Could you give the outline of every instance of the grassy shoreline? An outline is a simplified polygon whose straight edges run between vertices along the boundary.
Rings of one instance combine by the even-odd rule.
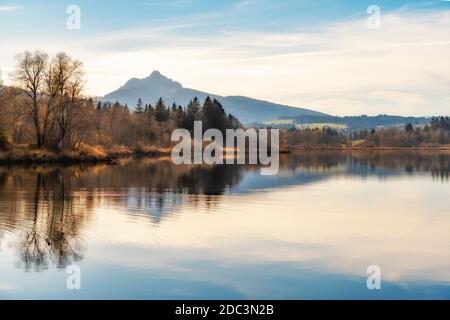
[[[122,146],[115,146],[106,150],[100,147],[90,147],[84,146],[82,151],[68,151],[57,153],[43,149],[33,149],[24,146],[20,146],[7,151],[0,151],[0,165],[24,164],[28,165],[47,164],[115,164],[121,159],[137,157],[159,157],[170,156],[171,152],[171,147],[141,146],[130,148]],[[407,152],[416,151],[450,151],[450,145],[434,146],[406,147],[373,147],[351,146],[290,146],[281,150],[279,154],[285,154],[294,153],[300,151],[342,151],[346,152],[361,151],[403,151]]]
[[[149,146],[139,146],[131,149],[131,148],[120,146],[115,146],[107,150],[100,147],[91,147],[85,146],[79,151],[66,151],[58,153],[43,149],[34,149],[23,146],[19,146],[7,151],[0,151],[0,165],[23,164],[31,165],[38,164],[79,164],[83,163],[90,164],[115,164],[120,159],[144,156],[153,157],[170,155],[170,149],[168,148]]]

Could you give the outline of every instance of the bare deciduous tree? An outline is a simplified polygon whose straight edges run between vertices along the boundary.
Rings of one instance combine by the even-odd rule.
[[[74,136],[76,134],[74,131],[76,124],[75,120],[77,115],[81,112],[82,102],[82,93],[84,82],[83,77],[84,75],[82,63],[78,60],[74,60],[65,53],[58,53],[51,63],[52,69],[50,75],[49,83],[55,83],[49,87],[57,89],[48,93],[50,94],[57,93],[56,99],[57,103],[55,112],[58,129],[57,138],[57,149],[61,150],[67,147],[72,148],[76,140]]]
[[[30,101],[29,106],[29,113],[33,121],[34,127],[36,134],[36,143],[38,148],[41,148],[45,142],[45,135],[42,128],[43,119],[42,118],[42,96],[41,92],[45,79],[45,74],[48,63],[48,55],[40,51],[36,51],[33,53],[27,51],[22,54],[16,56],[17,64],[13,77],[19,88],[23,90],[23,91]]]

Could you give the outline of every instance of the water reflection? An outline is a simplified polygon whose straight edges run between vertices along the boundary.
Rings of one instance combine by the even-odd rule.
[[[307,152],[283,158],[282,167],[291,169],[295,171],[299,169],[305,169],[324,172],[343,166],[346,173],[358,176],[377,175],[391,176],[406,173],[428,173],[432,176],[445,180],[449,180],[450,166],[450,152],[427,152],[421,151],[413,152],[391,151],[367,152],[363,151],[359,152]]]
[[[118,166],[85,166],[24,168],[26,167],[0,168],[0,238],[4,232],[16,233],[18,237],[13,244],[19,256],[18,266],[28,270],[40,271],[48,268],[50,263],[60,268],[81,260],[86,245],[80,234],[82,230],[88,228],[92,215],[92,208],[101,203],[112,205],[126,205],[132,214],[135,208],[147,213],[154,223],[159,223],[163,215],[170,215],[176,207],[181,206],[189,199],[194,205],[202,199],[210,206],[220,200],[216,197],[240,181],[244,168],[237,166],[206,167],[202,166],[180,167],[173,166],[168,160],[143,159],[138,161],[128,161]],[[205,195],[207,197],[185,197],[189,194]]]
[[[0,175],[1,184],[0,199],[1,206],[0,227],[3,231],[16,232],[18,236],[12,245],[17,251],[19,258],[17,265],[27,270],[33,269],[39,271],[47,268],[51,262],[61,269],[70,263],[82,260],[84,247],[80,237],[80,231],[90,218],[90,198],[76,198],[72,193],[71,182],[72,178],[67,172],[63,173],[61,169],[45,170],[38,170],[30,172],[24,170],[19,170],[19,175],[13,170]]]
[[[80,238],[80,231],[88,226],[92,217],[92,210],[98,202],[113,205],[125,205],[131,213],[136,212],[147,214],[151,218],[153,223],[159,223],[164,215],[171,215],[179,206],[189,205],[194,206],[201,201],[211,207],[220,202],[220,195],[229,192],[243,193],[268,188],[317,182],[334,176],[345,175],[365,177],[371,175],[387,177],[406,173],[410,174],[421,172],[443,180],[448,180],[450,171],[450,156],[446,153],[412,152],[369,152],[363,153],[310,152],[281,157],[280,175],[273,177],[260,176],[257,168],[253,166],[174,166],[166,159],[146,159],[127,161],[117,166],[86,166],[26,168],[22,167],[0,168],[0,232],[19,232],[20,236],[15,245],[20,257],[20,266],[29,269],[41,270],[47,268],[50,262],[59,267],[63,267],[72,262],[82,259],[85,246]],[[247,172],[245,188],[238,188],[244,177]]]
[[[320,271],[326,265],[334,265],[341,272],[354,273],[367,263],[362,244],[367,243],[377,261],[392,265],[390,277],[395,280],[409,266],[414,266],[434,281],[448,280],[446,257],[438,248],[440,241],[446,241],[443,231],[449,222],[445,200],[432,198],[445,193],[449,185],[450,157],[449,153],[402,152],[356,153],[309,152],[281,157],[280,172],[275,176],[260,176],[256,166],[174,166],[166,159],[145,159],[125,161],[116,166],[22,167],[0,168],[0,249],[14,253],[17,270],[44,271],[53,268],[62,269],[70,263],[88,261],[97,270],[101,264],[94,257],[99,256],[114,260],[113,266],[132,263],[133,268],[161,265],[161,270],[176,266],[181,269],[192,264],[189,275],[197,277],[200,270],[206,273],[223,268],[223,264],[236,264],[229,270],[223,270],[236,288],[245,284],[250,292],[261,279],[255,279],[256,283],[245,283],[271,265],[280,270],[279,276],[273,269],[273,279],[284,279],[285,287],[279,289],[292,298],[298,297],[298,289],[286,285],[294,279],[307,281],[308,275],[317,279],[326,275]],[[391,260],[404,250],[405,241],[414,245],[419,255],[401,257],[406,262],[393,264]],[[406,204],[391,197],[393,191],[403,187],[417,201]],[[303,188],[330,182],[324,189],[318,189],[319,195],[307,193]],[[241,291],[227,288],[230,297],[246,297]],[[187,292],[194,290],[186,278],[179,278],[176,283],[185,283]],[[419,220],[425,231],[409,233],[410,228],[417,225]],[[315,272],[298,270],[299,261]],[[139,282],[141,271],[126,276]],[[404,184],[400,177],[422,177]],[[246,274],[246,279],[238,280],[237,269]],[[360,185],[364,181],[374,178],[377,184]],[[160,280],[168,275],[162,273],[159,282],[162,290],[167,283]],[[346,282],[345,277],[332,275],[337,282]],[[0,263],[4,264],[8,256],[0,252]],[[370,217],[360,214],[366,211],[380,214]],[[424,213],[433,202],[433,215]],[[378,184],[391,180],[396,182],[384,187]],[[361,229],[368,223],[372,224],[370,230]],[[275,288],[259,288],[267,293]],[[435,188],[436,180],[445,187]],[[253,267],[245,265],[250,258]],[[323,292],[317,297],[327,297]],[[423,236],[419,240],[414,234]],[[218,289],[212,285],[207,288]]]

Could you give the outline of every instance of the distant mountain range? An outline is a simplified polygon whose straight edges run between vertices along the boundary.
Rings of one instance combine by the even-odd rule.
[[[243,123],[263,122],[281,118],[292,118],[300,116],[328,116],[326,114],[312,110],[273,103],[242,96],[222,96],[184,87],[178,82],[163,76],[159,71],[153,71],[149,77],[141,79],[133,78],[129,80],[121,87],[115,91],[107,94],[99,100],[113,102],[118,101],[131,107],[135,106],[139,97],[145,103],[154,105],[161,96],[167,104],[171,106],[174,102],[178,105],[186,106],[190,100],[196,97],[202,101],[208,96],[218,99],[224,107],[226,112],[232,114],[236,117]]]
[[[140,97],[144,103],[154,105],[159,98],[163,98],[167,105],[171,106],[174,102],[178,105],[186,106],[195,96],[202,102],[207,96],[218,99],[224,107],[226,112],[235,116],[244,124],[251,124],[257,126],[268,126],[281,128],[300,127],[318,127],[327,126],[347,130],[358,130],[406,125],[408,123],[415,125],[423,125],[429,123],[430,117],[405,117],[388,115],[368,116],[355,116],[339,117],[308,109],[273,103],[242,96],[223,96],[183,87],[181,83],[168,78],[156,70],[144,79],[132,78],[117,90],[107,94],[98,100],[115,103],[117,100],[133,109]]]

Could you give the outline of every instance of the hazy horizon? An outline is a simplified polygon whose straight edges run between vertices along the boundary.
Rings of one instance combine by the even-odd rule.
[[[86,94],[98,97],[114,91],[131,78],[146,78],[154,69],[187,87],[223,96],[240,95],[297,107],[303,107],[334,115],[388,114],[417,116],[448,115],[450,74],[450,1],[380,1],[376,3],[381,9],[381,29],[369,29],[367,25],[369,2],[351,1],[344,4],[325,1],[306,3],[295,1],[276,2],[269,0],[219,1],[212,3],[196,0],[167,1],[146,1],[123,4],[116,3],[77,1],[81,12],[81,29],[69,30],[66,26],[68,3],[53,3],[49,1],[16,1],[12,4],[7,2],[0,3],[0,29],[14,31],[1,36],[0,66],[5,84],[11,84],[8,74],[14,69],[14,55],[27,50],[41,49],[51,54],[62,51],[84,62],[86,73]]]

